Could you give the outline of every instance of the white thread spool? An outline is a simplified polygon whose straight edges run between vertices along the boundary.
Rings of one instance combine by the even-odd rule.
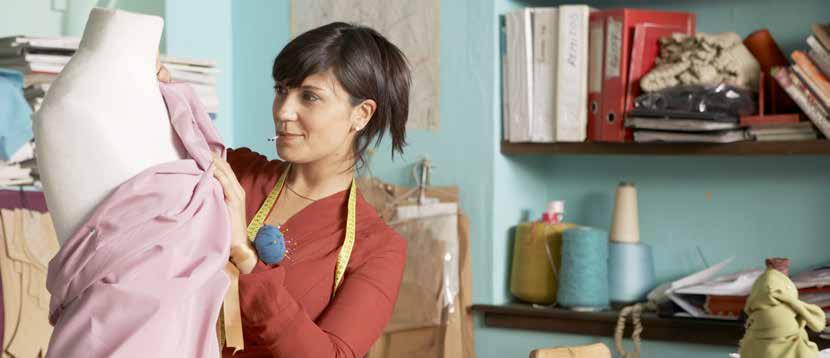
[[[610,235],[610,241],[629,243],[638,243],[640,240],[639,233],[637,195],[635,186],[631,183],[621,182],[617,188]]]

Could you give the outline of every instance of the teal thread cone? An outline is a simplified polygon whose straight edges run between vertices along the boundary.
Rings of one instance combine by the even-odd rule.
[[[608,253],[608,235],[606,231],[587,227],[580,227],[567,230],[563,233],[562,252],[562,262],[559,283],[558,302],[561,306],[575,310],[586,310],[590,311],[608,308],[609,304],[608,275],[607,267]]]

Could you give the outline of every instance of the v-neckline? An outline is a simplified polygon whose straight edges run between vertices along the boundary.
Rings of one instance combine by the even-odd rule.
[[[312,207],[321,203],[326,202],[337,196],[341,196],[345,193],[347,194],[349,187],[347,189],[333,193],[327,196],[310,203],[299,210],[287,218],[283,223],[278,226],[281,228],[287,228],[292,226],[291,224],[299,217]],[[272,213],[275,211],[280,198],[285,194],[287,185],[283,182],[283,187],[278,195],[273,205],[267,215],[264,223],[269,223]],[[291,164],[286,164],[286,168],[283,170],[291,170]],[[279,180],[279,178],[271,187],[271,191],[276,186]],[[290,173],[286,173],[286,182],[288,177]]]

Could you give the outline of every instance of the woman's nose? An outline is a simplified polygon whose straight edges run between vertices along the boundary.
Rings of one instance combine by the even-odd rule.
[[[296,104],[292,97],[294,96],[289,95],[281,100],[275,99],[275,114],[277,121],[293,121],[297,120],[297,115]]]
[[[277,120],[280,121],[294,121],[298,118],[297,117],[296,111],[290,110],[289,110],[282,108],[277,114]]]

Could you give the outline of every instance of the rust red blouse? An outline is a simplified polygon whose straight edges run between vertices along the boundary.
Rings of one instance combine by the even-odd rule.
[[[384,223],[375,210],[359,194],[357,200],[356,231],[355,245],[342,284],[332,299],[336,258],[344,239],[348,191],[342,191],[312,203],[286,221],[281,228],[286,238],[287,256],[279,265],[269,267],[260,261],[251,273],[241,275],[239,283],[245,350],[237,353],[234,357],[363,357],[382,332],[391,316],[401,282],[406,255],[406,241]],[[228,160],[246,193],[246,211],[249,222],[275,184],[285,166],[284,162],[269,159],[246,148],[228,150]],[[223,356],[232,357],[227,350]]]

